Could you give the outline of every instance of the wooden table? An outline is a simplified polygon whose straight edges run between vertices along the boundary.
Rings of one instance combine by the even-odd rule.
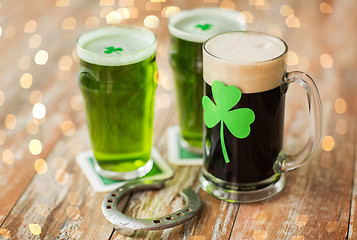
[[[19,4],[12,14],[1,21],[0,52],[0,239],[130,239],[116,232],[101,212],[101,203],[106,193],[95,192],[75,162],[75,157],[79,152],[90,149],[90,145],[81,95],[77,83],[78,61],[74,51],[76,38],[83,32],[106,24],[105,14],[117,9],[123,16],[122,23],[141,25],[145,23],[158,35],[158,50],[157,59],[160,75],[155,107],[154,144],[166,160],[168,155],[166,133],[168,127],[177,124],[173,81],[168,61],[169,35],[167,29],[167,17],[170,12],[201,6],[218,6],[238,9],[246,16],[249,30],[268,32],[282,37],[290,46],[289,70],[300,70],[308,72],[315,80],[320,90],[324,113],[324,132],[322,146],[315,158],[302,168],[287,174],[288,185],[279,195],[267,201],[251,204],[234,204],[220,201],[203,192],[198,185],[199,167],[172,167],[175,173],[174,177],[167,181],[167,187],[162,190],[135,193],[124,200],[121,205],[127,214],[143,218],[156,217],[170,213],[182,207],[185,202],[176,195],[180,190],[189,186],[199,192],[204,204],[203,209],[197,217],[183,225],[162,231],[138,232],[133,237],[140,239],[289,239],[293,240],[324,239],[357,239],[357,179],[356,175],[357,57],[357,2],[352,0],[326,2],[305,0],[296,1],[260,0],[202,0],[191,1],[161,0],[151,1],[143,0],[105,0],[97,1],[69,0],[37,1],[29,0]],[[286,145],[288,150],[295,151],[307,137],[302,133],[307,127],[306,98],[299,88],[290,88],[288,94],[286,121]]]

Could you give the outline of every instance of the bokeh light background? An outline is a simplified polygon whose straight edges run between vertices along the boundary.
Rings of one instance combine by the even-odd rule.
[[[131,24],[144,26],[159,35],[157,53],[159,84],[156,95],[155,112],[155,132],[154,143],[161,152],[165,152],[165,138],[156,136],[163,136],[168,126],[160,123],[167,122],[171,125],[176,124],[174,85],[169,64],[169,34],[167,28],[167,21],[170,16],[185,9],[187,5],[185,1],[173,0],[112,0],[86,1],[93,6],[89,8],[74,0],[58,0],[38,2],[27,0],[16,11],[0,21],[0,170],[4,175],[11,168],[17,168],[19,174],[25,174],[23,168],[32,168],[33,174],[48,175],[60,187],[66,186],[79,170],[73,170],[76,153],[89,149],[90,145],[86,128],[83,101],[77,84],[78,60],[75,50],[75,39],[83,32],[110,24]],[[289,44],[288,62],[288,70],[300,70],[312,73],[320,89],[321,95],[324,101],[324,89],[342,80],[334,71],[335,64],[345,64],[346,68],[353,64],[354,55],[347,54],[344,62],[338,63],[334,61],[335,54],[345,54],[334,49],[342,43],[338,38],[324,39],[309,39],[309,34],[317,29],[326,33],[330,30],[329,19],[338,17],[343,13],[328,2],[320,1],[307,1],[309,7],[296,9],[293,1],[282,0],[272,8],[269,0],[244,0],[240,1],[222,0],[196,0],[190,2],[189,7],[217,7],[235,9],[241,12],[240,19],[248,22],[248,30],[267,32],[282,38]],[[349,106],[343,96],[337,96],[324,103],[324,111],[331,112],[340,116],[334,128],[325,129],[321,148],[323,154],[320,160],[320,166],[327,169],[334,165],[331,153],[335,147],[335,135],[346,135],[349,127],[344,115]],[[80,192],[74,191],[67,196],[69,204],[63,211],[67,216],[77,219],[81,217],[77,206],[83,197]],[[288,130],[292,136],[301,136],[301,127],[306,125],[307,121],[290,125]],[[49,207],[44,203],[34,205],[34,209],[41,217],[49,214]],[[41,226],[35,222],[27,226],[31,233],[38,236],[41,232]],[[47,8],[52,9],[50,14],[26,15],[28,7],[34,13]],[[322,23],[310,22],[314,14],[324,15],[326,21]],[[4,227],[0,232],[1,237],[6,238],[12,234]],[[300,109],[306,102],[290,102]],[[256,22],[256,15],[264,17],[268,21]],[[14,184],[1,181],[7,177],[0,174],[0,184]],[[306,111],[301,111],[299,118],[306,119]],[[48,30],[48,21],[55,28]],[[304,48],[298,48],[300,42],[304,42]],[[286,121],[293,122],[289,117],[289,110]],[[301,92],[289,98],[297,98]],[[321,49],[331,49],[327,53]]]

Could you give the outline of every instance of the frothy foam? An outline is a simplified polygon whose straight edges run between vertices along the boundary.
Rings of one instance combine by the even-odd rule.
[[[119,26],[115,27],[107,27],[98,29],[84,34],[77,39],[77,52],[80,59],[93,64],[109,66],[118,66],[131,64],[142,61],[155,54],[156,48],[156,39],[155,34],[146,28],[134,26]]]
[[[233,31],[241,31],[246,29],[246,21],[238,11],[231,10],[218,8],[198,8],[190,10],[185,10],[181,12],[176,14],[170,18],[168,26],[170,34],[176,37],[187,41],[196,42],[202,43],[210,37],[224,32]]]
[[[233,85],[238,87],[244,93],[252,93],[270,90],[280,85],[283,76],[286,68],[285,58],[287,49],[286,44],[280,39],[263,33],[247,32],[229,32],[213,37],[206,42],[204,46],[203,57],[204,80],[210,85],[216,80],[220,81],[228,85]]]

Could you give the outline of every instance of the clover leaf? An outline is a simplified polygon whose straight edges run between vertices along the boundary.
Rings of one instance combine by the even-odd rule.
[[[103,52],[107,54],[110,54],[114,52],[118,54],[119,54],[124,50],[121,48],[116,48],[112,46],[104,48],[107,50]]]
[[[212,85],[212,93],[215,103],[207,96],[202,97],[202,103],[204,111],[204,122],[208,128],[212,128],[221,122],[220,130],[220,134],[221,144],[223,155],[226,163],[229,163],[229,160],[225,144],[224,137],[224,123],[235,138],[245,139],[250,133],[250,125],[254,122],[255,118],[255,114],[251,109],[247,108],[239,108],[234,110],[230,110],[240,101],[242,93],[238,87],[232,86],[225,86],[222,82],[218,81],[214,81]]]
[[[207,30],[211,28],[212,24],[206,24],[202,25],[200,24],[196,24],[198,25],[194,25],[196,26],[194,27],[201,28],[202,32],[203,31]]]

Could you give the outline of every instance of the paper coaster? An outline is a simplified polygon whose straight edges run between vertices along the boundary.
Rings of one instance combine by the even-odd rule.
[[[91,150],[79,153],[76,157],[76,161],[79,166],[86,177],[96,192],[107,192],[112,191],[124,184],[128,182],[127,180],[122,180],[120,181],[108,179],[101,176],[95,171],[93,161],[94,157],[93,153]],[[152,170],[144,176],[137,179],[158,180],[164,180],[173,177],[173,172],[169,165],[165,161],[157,150],[158,149],[152,148],[151,154],[151,158],[154,162]]]
[[[202,165],[203,163],[203,159],[201,155],[194,154],[189,152],[182,147],[180,143],[181,136],[180,134],[180,130],[179,126],[172,126],[174,127],[170,127],[167,131],[168,144],[168,148],[169,162],[174,165]]]

